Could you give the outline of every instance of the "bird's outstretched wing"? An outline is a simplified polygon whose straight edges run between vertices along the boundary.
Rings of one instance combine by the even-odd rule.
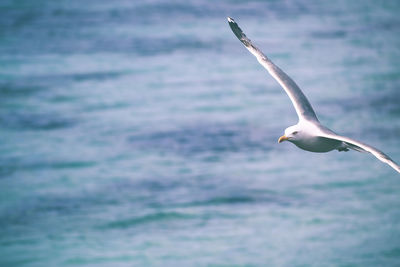
[[[400,165],[399,165],[395,162],[388,156],[381,151],[371,146],[350,138],[329,133],[325,133],[320,136],[329,139],[342,141],[348,148],[361,152],[368,152],[372,154],[381,161],[387,164],[400,173]]]
[[[235,21],[232,18],[228,17],[228,21],[231,28],[233,32],[236,36],[252,54],[256,57],[260,64],[266,68],[270,74],[274,77],[287,93],[293,104],[299,118],[299,120],[306,120],[315,122],[319,122],[315,113],[311,105],[306,97],[294,81],[284,72],[277,66],[255,46],[252,43],[250,39],[246,37],[246,36]]]

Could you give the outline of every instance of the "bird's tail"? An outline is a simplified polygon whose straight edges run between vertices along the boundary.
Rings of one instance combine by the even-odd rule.
[[[349,148],[350,149],[363,153],[369,153],[369,152],[362,148],[356,145],[349,143],[345,142],[341,142],[343,143],[342,147],[344,147],[343,151],[348,151]],[[345,150],[346,148],[347,150]],[[340,149],[339,151],[341,151]]]

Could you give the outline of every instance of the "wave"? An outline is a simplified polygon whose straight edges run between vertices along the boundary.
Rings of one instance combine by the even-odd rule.
[[[132,227],[137,225],[153,223],[160,222],[176,220],[188,220],[195,219],[199,216],[184,213],[176,212],[158,212],[149,214],[142,216],[126,219],[113,221],[113,222],[106,224],[99,228],[116,229],[114,228],[121,229]]]
[[[61,115],[46,113],[37,114],[31,113],[13,112],[10,112],[0,115],[0,126],[13,129],[30,130],[54,130],[67,128],[77,125],[78,121],[71,118],[66,118]]]

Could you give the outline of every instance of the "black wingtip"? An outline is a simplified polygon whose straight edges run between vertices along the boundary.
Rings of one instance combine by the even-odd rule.
[[[229,17],[227,17],[228,22],[231,29],[236,36],[239,40],[242,40],[243,36],[244,38],[245,36],[242,31],[239,27],[237,23],[235,22],[233,18]]]

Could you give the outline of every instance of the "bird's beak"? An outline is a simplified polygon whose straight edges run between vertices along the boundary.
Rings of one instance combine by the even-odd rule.
[[[280,143],[284,141],[288,140],[288,137],[284,135],[282,136],[278,139],[278,143]]]

